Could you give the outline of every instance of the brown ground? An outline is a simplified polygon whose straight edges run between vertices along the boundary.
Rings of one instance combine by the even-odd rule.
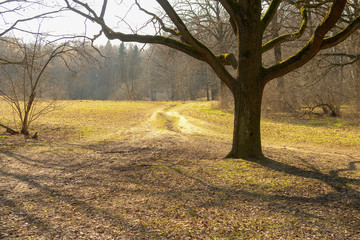
[[[0,151],[0,239],[360,239],[360,152],[351,149],[311,147],[306,145],[286,146],[265,143],[264,152],[268,158],[258,162],[222,158],[229,151],[230,145],[229,133],[218,133],[213,129],[207,128],[207,122],[181,115],[181,107],[171,109],[168,104],[158,109],[140,124],[116,133],[125,137],[120,140],[109,137],[98,140],[63,142],[41,142],[33,140],[24,141],[18,137],[11,137],[0,143],[4,145]],[[13,143],[18,143],[19,147],[13,147]]]

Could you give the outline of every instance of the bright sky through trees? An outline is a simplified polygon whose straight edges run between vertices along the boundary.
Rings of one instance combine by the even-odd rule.
[[[99,25],[95,24],[88,20],[72,12],[61,12],[55,14],[48,18],[40,20],[36,19],[19,24],[18,28],[26,31],[37,32],[40,24],[41,26],[40,31],[49,33],[57,36],[66,34],[71,35],[81,35],[85,33],[89,37],[99,33]],[[144,27],[151,16],[139,11],[138,7],[134,4],[134,0],[115,0],[113,1],[109,1],[106,16],[111,16],[112,18],[105,19],[107,23],[115,29],[130,33],[136,32],[140,34],[148,33],[152,34],[154,30],[152,24],[148,24],[148,26]],[[63,0],[58,0],[56,1],[44,1],[44,3],[50,5],[37,5],[31,4],[32,6],[18,12],[10,14],[3,14],[1,20],[2,24],[1,29],[5,28],[11,24],[17,19],[29,18],[44,12],[55,11],[66,5]],[[155,0],[139,0],[139,2],[143,8],[153,12],[157,12],[158,5]],[[85,1],[100,13],[102,5],[102,1],[92,0],[93,1]],[[30,38],[25,32],[17,31],[12,31],[11,35],[26,39]],[[108,38],[102,37],[96,41],[96,44],[105,44]],[[0,9],[3,13],[5,9]]]

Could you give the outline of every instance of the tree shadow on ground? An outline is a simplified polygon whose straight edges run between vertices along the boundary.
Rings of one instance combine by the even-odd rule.
[[[176,166],[168,167],[178,174],[194,181],[205,187],[210,194],[214,194],[223,195],[219,198],[209,201],[199,202],[198,207],[212,207],[223,208],[227,206],[227,203],[235,201],[247,203],[252,202],[261,204],[267,203],[264,209],[265,211],[288,214],[295,216],[300,219],[317,219],[322,222],[327,223],[334,221],[339,222],[348,227],[349,234],[343,236],[348,239],[358,239],[355,237],[360,235],[360,231],[358,227],[360,223],[360,191],[349,186],[349,183],[360,187],[360,179],[339,176],[339,173],[345,171],[355,171],[359,169],[355,166],[360,164],[360,161],[352,161],[348,163],[348,168],[333,170],[326,174],[314,168],[308,170],[268,158],[264,158],[260,160],[248,160],[248,161],[271,170],[289,175],[312,180],[317,180],[331,187],[334,191],[322,194],[317,194],[317,196],[301,196],[301,193],[295,196],[293,195],[262,191],[254,191],[241,186],[223,186],[218,184],[214,184],[209,181],[187,173]],[[327,209],[329,210],[332,208],[338,208],[334,212],[326,214]],[[337,211],[340,215],[335,215]],[[313,212],[314,208],[318,210]],[[322,211],[321,215],[318,211]]]
[[[269,169],[287,174],[304,178],[308,178],[318,180],[332,187],[337,193],[330,193],[314,197],[289,196],[283,195],[268,195],[251,192],[240,190],[234,190],[231,188],[220,187],[209,183],[193,175],[189,175],[176,167],[171,166],[170,169],[179,174],[185,177],[193,180],[204,186],[211,191],[219,191],[227,193],[230,196],[240,194],[267,201],[280,200],[286,200],[307,203],[323,203],[336,201],[336,200],[345,196],[352,201],[352,208],[360,212],[360,192],[346,185],[349,183],[360,185],[360,179],[354,179],[345,177],[333,176],[333,173],[329,174],[325,174],[320,172],[310,171],[276,161],[268,158],[265,158],[261,160],[253,160],[249,162],[254,162]],[[348,169],[335,170],[334,172],[340,171],[357,170],[352,167]],[[360,161],[355,161],[348,164],[353,167],[356,163],[360,163]]]
[[[288,209],[294,215],[301,218],[322,218],[307,209],[305,204],[315,204],[319,205],[331,203],[341,204],[341,199],[346,197],[350,202],[352,206],[344,206],[354,211],[354,220],[360,211],[360,195],[359,191],[349,186],[349,184],[360,186],[360,179],[338,176],[344,171],[358,171],[357,167],[360,162],[355,160],[348,163],[348,167],[332,170],[327,174],[312,166],[309,170],[269,158],[249,161],[270,170],[302,178],[317,180],[331,187],[335,191],[325,194],[320,194],[314,197],[262,191],[252,191],[256,186],[252,189],[228,184],[223,185],[220,181],[210,181],[217,176],[198,175],[186,170],[191,162],[204,161],[210,164],[220,159],[204,159],[206,151],[197,149],[197,156],[187,156],[186,148],[177,147],[175,152],[154,147],[140,147],[123,145],[109,148],[80,160],[59,158],[55,160],[39,159],[12,152],[4,153],[11,159],[20,163],[27,168],[33,168],[32,172],[16,172],[16,168],[0,167],[0,179],[13,179],[39,190],[35,195],[31,195],[25,200],[43,202],[49,198],[53,199],[54,208],[58,204],[64,204],[69,205],[89,219],[103,219],[102,224],[115,225],[127,230],[127,236],[146,236],[150,231],[153,238],[161,238],[162,234],[157,234],[151,226],[146,226],[136,222],[130,222],[122,216],[123,209],[111,206],[107,209],[102,207],[97,203],[108,205],[106,198],[96,195],[94,200],[89,201],[82,196],[78,196],[80,190],[88,187],[101,189],[103,195],[128,196],[132,201],[151,197],[154,201],[145,206],[143,201],[133,211],[151,211],[155,214],[173,217],[174,208],[185,205],[193,217],[202,218],[201,214],[197,214],[196,210],[211,207],[218,209],[226,207],[227,203],[234,202],[238,203],[255,200],[254,204],[267,203],[273,206],[265,211],[278,211],[276,204],[283,201],[281,209]],[[30,223],[36,226],[46,236],[52,237],[68,230],[65,228],[56,230],[51,222],[27,209],[15,199],[7,198],[8,188],[4,192],[0,190],[0,205],[13,209],[16,214],[21,215]],[[159,199],[168,201],[169,208],[154,208],[152,204],[156,204]],[[175,178],[186,183],[197,183],[177,186],[171,178]],[[74,192],[68,192],[61,187],[69,185],[78,190]],[[136,189],[121,187],[116,182],[136,186]],[[193,203],[184,203],[182,198],[185,194]],[[46,173],[50,169],[59,170],[55,175]],[[154,177],[148,178],[157,172],[163,181]],[[39,175],[33,170],[41,170],[45,171],[44,175]],[[289,207],[293,203],[299,203],[301,206]],[[110,236],[119,236],[114,233],[109,233]],[[148,206],[151,210],[141,209]],[[325,206],[321,211],[327,211]],[[69,177],[62,177],[68,173]],[[320,221],[327,221],[326,217]],[[74,181],[80,177],[80,181]]]
[[[13,229],[21,226],[11,226],[6,222],[2,222],[2,213],[0,216],[0,239],[3,237],[34,237],[34,239],[41,238],[40,236],[50,239],[58,238],[65,235],[65,238],[83,238],[84,236],[79,235],[80,230],[74,235],[68,233],[77,228],[75,227],[68,230],[55,226],[51,219],[47,219],[39,212],[34,212],[35,207],[30,210],[27,205],[35,206],[39,204],[45,208],[49,207],[55,209],[63,208],[74,209],[74,214],[77,213],[84,215],[88,219],[99,219],[99,226],[103,225],[111,224],[121,231],[130,239],[137,239],[137,235],[151,232],[152,236],[159,237],[154,230],[140,223],[129,222],[122,217],[121,213],[106,209],[71,192],[67,192],[66,189],[61,190],[58,186],[65,185],[78,185],[79,187],[108,188],[112,186],[104,184],[100,179],[90,176],[84,176],[85,181],[77,182],[73,181],[77,171],[88,168],[91,164],[83,162],[79,164],[74,161],[62,159],[65,163],[54,162],[36,159],[13,152],[6,152],[5,155],[25,166],[25,169],[32,168],[42,171],[22,172],[22,170],[16,173],[16,168],[11,168],[7,166],[0,166],[0,183],[7,181],[16,181],[16,185],[24,184],[27,189],[31,189],[35,192],[18,193],[12,196],[13,191],[9,188],[0,185],[0,209],[6,210],[3,214],[5,220],[5,214],[12,213],[18,217],[22,223],[21,228],[28,225],[35,226],[36,231],[31,233],[32,235],[26,236]],[[45,169],[53,169],[62,170],[59,175],[52,176],[49,174],[37,175]],[[60,175],[70,173],[71,177],[67,178]],[[108,235],[116,236],[116,233],[111,233],[112,229],[108,231]],[[64,211],[60,210],[57,217],[61,217]],[[2,159],[0,155],[0,163]],[[101,166],[98,170],[101,171]]]
[[[360,179],[357,179],[339,176],[339,172],[346,171],[353,171],[357,170],[356,164],[360,164],[360,161],[352,161],[348,164],[348,168],[344,169],[333,170],[328,174],[323,173],[320,171],[314,168],[311,170],[307,170],[294,166],[280,162],[270,158],[264,158],[259,160],[251,160],[254,162],[269,169],[280,172],[304,178],[308,178],[318,180],[328,185],[334,189],[337,193],[350,199],[352,203],[352,207],[358,211],[360,211],[360,192],[347,185],[350,184],[360,185]],[[325,197],[322,201],[326,199]],[[330,197],[333,198],[333,196]]]

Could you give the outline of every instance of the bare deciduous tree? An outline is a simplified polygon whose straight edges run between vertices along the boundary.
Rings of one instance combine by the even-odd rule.
[[[216,54],[227,52],[231,52],[236,45],[236,39],[230,23],[228,20],[229,16],[219,1],[203,0],[180,0],[176,6],[177,11],[179,12],[179,16],[184,19],[185,24],[189,25],[189,29],[194,35],[194,36],[205,44]],[[220,82],[220,107],[224,109],[231,108],[233,100],[232,101],[231,93],[223,81]]]
[[[261,147],[260,124],[261,101],[265,85],[272,80],[291,72],[307,63],[321,50],[335,46],[344,40],[360,27],[360,16],[356,16],[346,25],[336,25],[343,14],[347,0],[338,0],[321,2],[299,3],[303,22],[306,26],[307,9],[320,6],[328,10],[306,43],[296,52],[272,66],[264,67],[262,61],[262,53],[282,43],[296,39],[292,35],[297,33],[283,35],[263,43],[263,35],[278,10],[281,0],[272,0],[269,4],[265,4],[260,0],[218,0],[229,15],[229,20],[236,39],[236,50],[234,54],[228,53],[215,54],[211,49],[199,40],[195,36],[181,18],[170,2],[166,0],[156,0],[171,22],[170,28],[160,21],[161,29],[171,35],[164,36],[158,35],[141,35],[134,33],[128,34],[114,29],[106,22],[109,17],[105,18],[108,2],[104,0],[101,9],[94,9],[84,1],[76,0],[64,0],[68,9],[84,17],[101,26],[103,32],[108,39],[118,39],[124,42],[152,43],[165,45],[183,52],[210,65],[219,77],[229,88],[233,94],[235,105],[235,112],[232,150],[227,157],[259,158],[263,156]],[[231,74],[224,65],[232,65],[237,69],[235,75]]]
[[[66,62],[73,58],[87,53],[82,51],[82,43],[78,46],[73,45],[69,42],[64,42],[57,45],[47,42],[41,35],[35,35],[35,41],[32,43],[26,43],[14,38],[1,38],[3,45],[7,50],[1,52],[7,56],[1,56],[4,63],[0,65],[1,69],[1,75],[0,82],[2,86],[0,93],[6,101],[10,104],[21,123],[21,133],[25,135],[29,135],[29,125],[40,116],[48,112],[52,108],[54,101],[51,101],[47,104],[39,105],[36,101],[41,90],[41,84],[47,80],[48,76],[47,70],[53,61],[59,58]],[[9,132],[10,128],[6,127]]]

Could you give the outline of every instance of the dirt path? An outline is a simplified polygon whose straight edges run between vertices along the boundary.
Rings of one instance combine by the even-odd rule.
[[[153,112],[135,127],[113,132],[101,137],[63,143],[41,143],[11,151],[0,152],[0,239],[192,239],[358,239],[360,222],[360,170],[360,157],[358,152],[348,152],[344,149],[319,149],[309,146],[285,146],[264,143],[264,147],[268,160],[257,163],[240,160],[223,160],[231,145],[231,134],[220,132],[203,120],[189,117],[181,114],[187,108],[191,108],[193,103],[176,104],[172,103],[161,103]]]
[[[182,115],[179,113],[185,109],[193,107],[194,103],[174,104],[166,106],[154,112],[151,116],[146,123],[149,132],[156,135],[158,131],[159,132],[168,133],[170,132],[184,136],[182,137],[195,135],[210,136],[219,136],[220,133],[212,130],[208,128],[210,124],[202,120]],[[162,126],[156,123],[159,122],[163,122]]]
[[[226,132],[216,131],[212,125],[200,119],[182,115],[181,112],[194,106],[194,103],[185,103],[183,104],[172,104],[164,106],[160,108],[152,114],[145,124],[142,124],[141,128],[142,130],[146,126],[148,138],[161,135],[162,137],[166,137],[166,135],[176,135],[179,137],[186,139],[190,139],[194,136],[211,137],[219,138],[228,143],[232,138],[231,132]],[[333,157],[343,156],[352,159],[360,159],[360,153],[349,148],[338,148],[334,149],[325,147],[307,145],[291,144],[276,144],[264,141],[263,146],[265,150],[285,150],[295,152],[299,154],[312,154],[316,153],[321,155]],[[163,125],[155,124],[160,121],[166,122]]]

